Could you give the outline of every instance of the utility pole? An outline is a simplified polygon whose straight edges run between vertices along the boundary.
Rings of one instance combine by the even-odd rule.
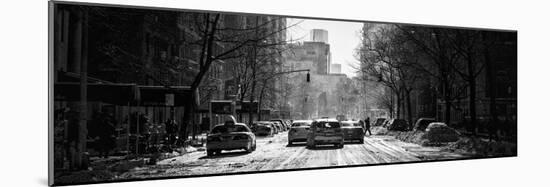
[[[78,16],[80,20],[78,23],[81,29],[81,38],[80,75],[80,94],[79,117],[79,126],[78,131],[79,131],[77,144],[76,157],[76,166],[79,170],[87,167],[86,158],[87,144],[87,89],[87,66],[88,44],[88,13],[86,7],[79,14]]]
[[[255,25],[254,44],[253,42],[252,55],[252,81],[253,79],[252,86],[250,96],[249,106],[248,111],[249,109],[248,121],[248,125],[252,125],[253,119],[253,107],[255,91],[256,81],[256,69],[258,61],[257,60],[258,30],[259,20],[259,16],[256,16]]]

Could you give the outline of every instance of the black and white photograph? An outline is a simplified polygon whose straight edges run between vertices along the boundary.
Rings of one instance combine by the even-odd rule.
[[[57,2],[48,3],[50,48],[49,76],[50,184],[55,185],[69,185],[143,180],[366,166],[507,157],[516,157],[518,153],[518,38],[516,30],[461,27],[366,21],[199,10]]]

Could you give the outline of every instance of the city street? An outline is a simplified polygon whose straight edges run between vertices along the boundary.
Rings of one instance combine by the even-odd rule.
[[[195,176],[236,173],[387,164],[517,155],[517,33],[511,32],[380,23],[315,20],[279,16],[143,9],[122,9],[118,7],[60,4],[55,7],[53,29],[52,79],[50,135],[53,140],[50,156],[55,175],[50,175],[60,184],[68,184],[162,177]],[[305,142],[289,145],[288,138],[294,140],[309,140],[308,148]],[[373,136],[362,136],[366,129],[373,130]],[[278,133],[264,138],[254,135]],[[342,142],[345,138],[359,140],[355,142]]]
[[[223,152],[222,155],[208,157],[205,151],[197,151],[177,157],[160,161],[156,165],[136,168],[121,176],[125,178],[141,178],[198,175],[211,174],[224,174],[238,172],[247,172],[292,169],[321,167],[363,165],[434,160],[455,159],[465,157],[462,155],[445,152],[433,147],[423,147],[415,144],[403,142],[395,139],[389,136],[373,136],[365,137],[365,144],[353,143],[346,143],[344,148],[340,149],[329,146],[321,146],[314,149],[306,149],[304,144],[299,144],[291,146],[287,146],[287,132],[283,132],[273,137],[259,137],[257,143],[257,150],[248,154],[239,150],[228,152]]]

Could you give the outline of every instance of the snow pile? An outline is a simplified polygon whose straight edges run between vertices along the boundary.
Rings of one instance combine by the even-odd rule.
[[[408,122],[404,120],[400,119],[395,119],[393,120],[392,120],[387,128],[389,129],[387,130],[398,131],[406,131],[408,128]]]
[[[105,181],[112,180],[115,176],[114,174],[108,171],[102,170],[93,170],[89,171],[80,171],[72,173],[68,175],[60,176],[56,178],[55,177],[55,182],[59,184],[70,184],[88,182],[92,182]]]
[[[201,150],[204,151],[204,148],[202,147],[195,147],[188,145],[183,147],[177,148],[177,152],[181,153],[179,154],[183,154],[199,151]]]
[[[385,128],[378,126],[374,127],[371,127],[371,131],[373,135],[386,135],[388,132],[389,131]]]
[[[426,131],[422,137],[422,139],[428,140],[427,141],[422,143],[425,145],[439,145],[443,143],[454,142],[458,141],[460,136],[460,135],[457,131],[443,123],[431,123],[426,129]]]
[[[470,153],[476,155],[485,157],[488,156],[513,156],[517,155],[517,145],[513,143],[501,141],[497,142],[484,140],[479,138],[462,138],[458,141],[450,144],[445,148],[446,151],[466,153]]]
[[[396,132],[394,136],[395,136],[396,139],[398,139],[402,141],[414,143],[418,144],[422,144],[425,140],[422,139],[425,133],[420,131],[409,131],[405,132]]]

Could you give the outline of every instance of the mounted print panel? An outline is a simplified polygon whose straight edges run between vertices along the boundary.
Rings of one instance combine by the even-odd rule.
[[[235,174],[438,161],[517,156],[517,31],[313,18],[210,11],[59,2],[50,2],[50,62],[49,66],[50,108],[49,141],[50,185],[66,185]]]

